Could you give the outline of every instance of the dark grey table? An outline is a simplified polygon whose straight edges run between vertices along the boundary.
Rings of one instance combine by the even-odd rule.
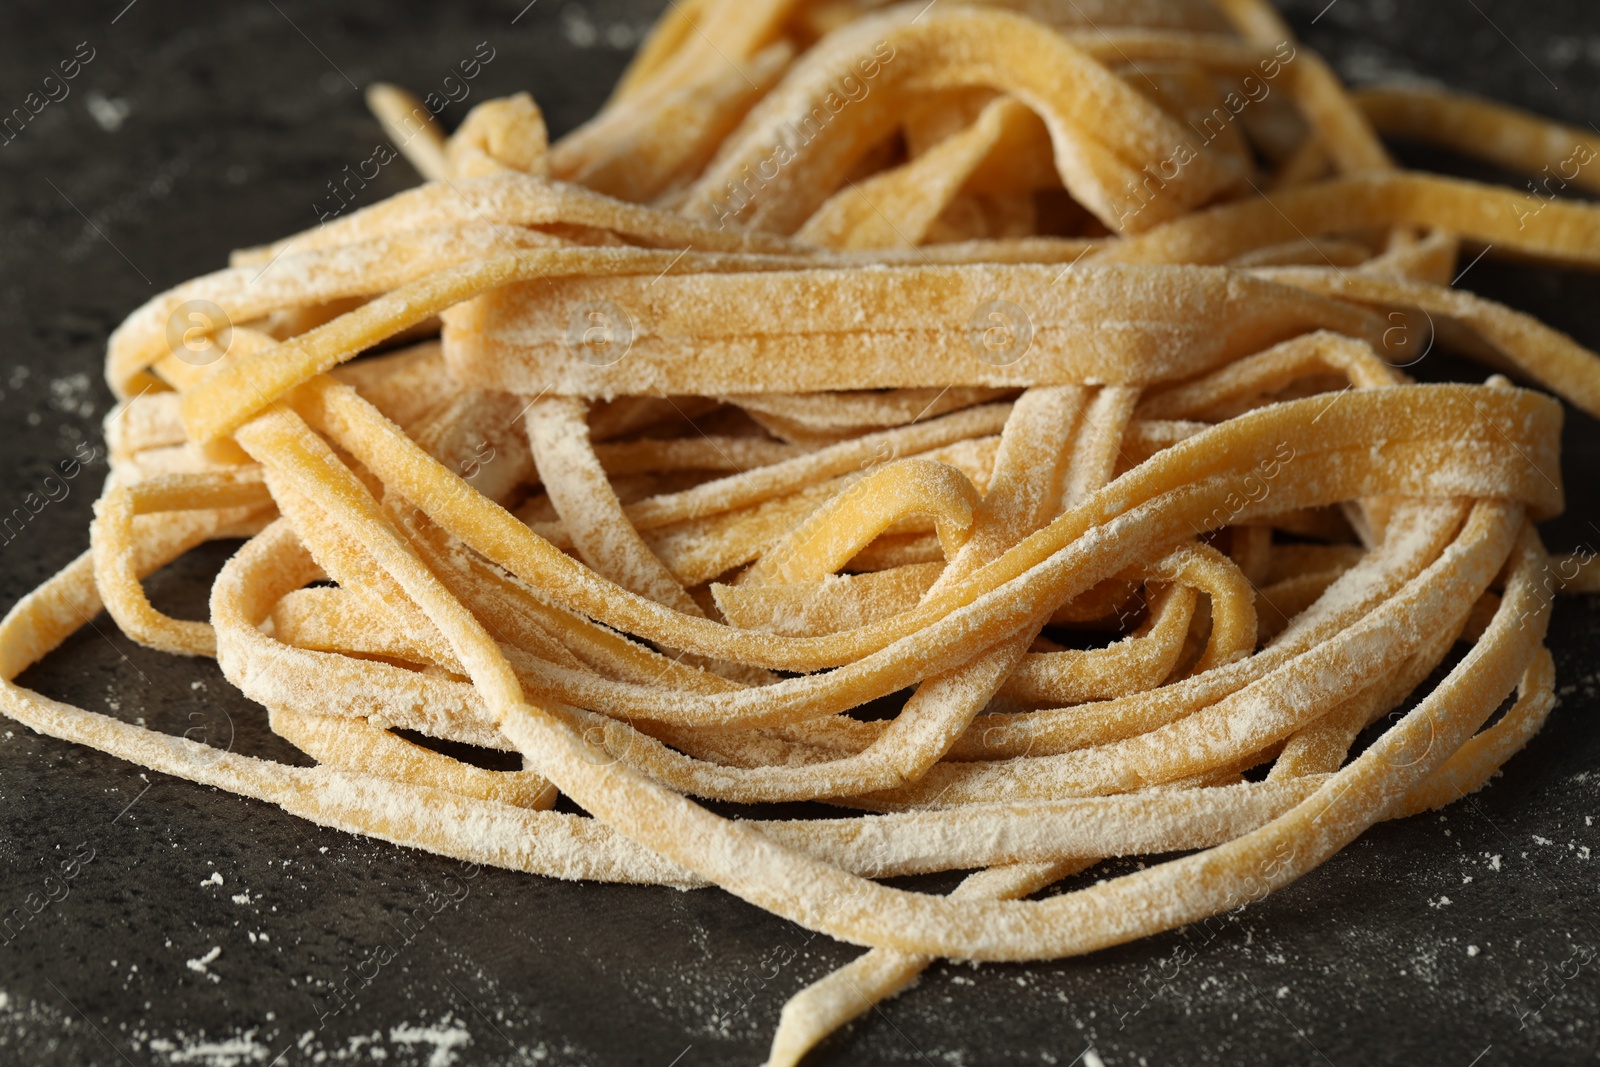
[[[717,892],[563,884],[489,869],[466,881],[455,863],[308,825],[271,807],[156,775],[0,722],[0,912],[10,912],[69,856],[80,860],[67,895],[0,942],[0,1064],[629,1064],[688,1067],[760,1062],[784,998],[857,954]],[[47,105],[0,154],[0,510],[9,511],[65,458],[99,455],[0,552],[0,599],[6,606],[86,548],[91,502],[105,473],[100,422],[111,401],[99,375],[106,336],[127,312],[161,289],[223,264],[228,251],[311,226],[333,180],[370,157],[381,137],[356,88],[382,78],[428,93],[485,41],[494,56],[444,118],[454,124],[474,101],[530,89],[559,135],[595,110],[659,5],[648,0],[355,3],[12,0],[0,15],[0,115],[23,102],[61,60],[87,56],[65,99]],[[1600,600],[1575,598],[1557,606],[1552,640],[1563,700],[1543,734],[1487,790],[1444,812],[1377,828],[1313,875],[1243,912],[1212,938],[1185,931],[1058,964],[933,967],[920,986],[827,1042],[814,1063],[1179,1065],[1594,1063],[1599,1045],[1600,728],[1596,727]],[[1584,124],[1600,120],[1600,10],[1584,0],[1297,0],[1286,7],[1298,30],[1354,80],[1420,75]],[[23,679],[53,696],[257,754],[296,759],[212,665],[141,651],[103,618]],[[1461,281],[1600,346],[1594,278],[1482,262]],[[1572,415],[1565,460],[1572,510],[1546,530],[1552,548],[1600,544],[1600,433],[1590,418]],[[168,569],[151,583],[158,605],[197,617],[225,546]],[[381,945],[396,951],[355,1004],[330,1015],[326,990],[354,972],[372,976]],[[415,181],[396,161],[361,196],[368,203]],[[397,924],[420,907],[432,919],[407,942]]]

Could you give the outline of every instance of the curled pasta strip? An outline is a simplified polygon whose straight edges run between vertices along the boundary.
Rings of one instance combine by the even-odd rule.
[[[274,507],[258,469],[248,469],[199,475],[172,474],[121,486],[114,482],[96,505],[96,520],[91,528],[95,581],[107,609],[125,633],[141,643],[172,653],[187,655],[215,655],[215,640],[209,623],[174,619],[155,610],[144,593],[137,570],[135,519],[167,513],[197,511],[225,512],[240,522]]]
[[[588,439],[585,404],[564,397],[533,402],[527,413],[528,435],[539,472],[556,510],[561,515],[580,555],[598,572],[634,592],[689,614],[701,614],[699,609],[662,563],[653,555],[625,514]]]
[[[1354,94],[1355,100],[1380,133],[1398,138],[1430,143],[1499,164],[1509,170],[1536,176],[1550,171],[1556,190],[1570,183],[1592,192],[1600,192],[1600,181],[1584,168],[1600,154],[1600,141],[1588,130],[1560,125],[1508,106],[1431,87],[1407,86],[1365,88]]]
[[[1061,705],[1081,703],[1149,690],[1160,684],[1176,665],[1196,602],[1192,592],[1183,597],[1170,587],[1153,598],[1150,619],[1140,631],[1106,649],[1087,652],[1061,651],[1028,656],[1001,690],[1004,695],[1023,703]],[[1213,549],[1202,546],[1190,546],[1163,559],[1151,575],[1170,586],[1208,593],[1212,607],[1212,627],[1204,653],[1191,670],[1198,674],[1253,651],[1257,639],[1252,589],[1237,568]]]
[[[976,488],[955,468],[925,460],[908,459],[887,464],[834,497],[742,577],[744,582],[754,585],[815,580],[840,568],[889,526],[912,515],[931,515],[946,556],[954,556],[967,541],[979,500]]]
[[[1595,236],[1600,227],[1600,211],[1579,201],[1553,200],[1536,216],[1524,219],[1528,208],[1523,196],[1508,190],[1454,178],[1398,172],[1365,174],[1282,189],[1267,196],[1217,206],[1169,222],[1096,254],[1095,260],[1126,263],[1218,263],[1258,248],[1280,244],[1298,237],[1317,236],[1369,227],[1403,225],[1441,227],[1498,247],[1574,267],[1593,269],[1597,264]]]
[[[683,210],[711,220],[732,214],[747,226],[783,233],[794,230],[818,205],[806,196],[809,190],[836,187],[858,155],[887,130],[902,95],[976,84],[1005,91],[1040,112],[1057,143],[1057,163],[1067,188],[1105,223],[1114,227],[1126,215],[1125,192],[1138,168],[1131,163],[1158,157],[1184,138],[1177,124],[1061,36],[1004,11],[973,9],[936,10],[916,19],[910,9],[865,18],[833,35],[826,45],[803,57],[783,83],[754,109],[689,193]],[[1201,156],[1169,186],[1172,195],[1142,222],[1145,227],[1208,198],[1232,179],[1212,158]],[[848,139],[831,124],[806,143],[787,145],[780,128],[812,121],[813,112],[844,112],[835,85],[855,74],[873,86],[846,115]],[[762,173],[762,195],[717,212],[726,187],[743,180],[777,149],[781,166],[773,177]],[[1130,116],[1126,123],[1106,123],[1111,110]]]

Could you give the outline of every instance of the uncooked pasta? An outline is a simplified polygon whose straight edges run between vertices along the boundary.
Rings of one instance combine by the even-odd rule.
[[[938,959],[1039,960],[1084,954],[1231,910],[1308,873],[1372,824],[1445,805],[1482,786],[1539,729],[1553,704],[1554,668],[1544,640],[1554,590],[1600,588],[1586,558],[1549,556],[1533,524],[1561,512],[1560,400],[1600,416],[1600,360],[1555,329],[1450,285],[1463,249],[1588,269],[1600,266],[1600,207],[1395,167],[1378,134],[1422,138],[1531,174],[1600,152],[1591,134],[1437,89],[1347,90],[1261,0],[883,4],[868,0],[686,0],[672,5],[599,115],[553,144],[529,95],[481,103],[450,136],[401,88],[373,86],[370,105],[425,180],[419,187],[234,260],[139,307],[109,339],[106,376],[122,402],[106,423],[113,467],[83,556],[16,605],[0,625],[0,710],[34,730],[275,805],[318,824],[536,876],[720,889],[869,952],[788,1002],[768,1062],[785,1066]],[[13,681],[103,608],[133,640],[175,655],[208,657],[315,766],[292,766],[215,748],[51,700]],[[206,621],[173,619],[151,606],[142,578],[206,541],[246,538],[215,579]],[[1419,385],[1406,373],[1439,346],[1485,363],[1480,382]],[[831,818],[729,819],[701,802],[823,802]],[[1034,894],[1105,859],[1161,854],[1163,861],[1041,898]],[[438,751],[430,739],[520,754],[521,770],[488,771]],[[947,897],[884,885],[894,875],[973,872]],[[199,337],[169,325],[210,308]]]

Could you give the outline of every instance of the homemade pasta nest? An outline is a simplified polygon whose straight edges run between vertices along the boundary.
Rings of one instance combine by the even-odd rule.
[[[783,1013],[770,1062],[784,1065],[940,957],[1019,961],[1081,954],[1233,909],[1308,872],[1374,822],[1441,806],[1484,784],[1539,728],[1553,704],[1553,664],[1543,644],[1553,591],[1596,585],[1583,557],[1549,558],[1532,523],[1560,512],[1559,402],[1494,375],[1484,384],[1414,385],[1403,370],[1446,344],[1600,415],[1600,361],[1540,322],[1450,286],[1462,246],[1579,267],[1600,267],[1600,209],[1578,201],[1395,170],[1374,131],[1432,140],[1507,167],[1596,190],[1592,136],[1479,101],[1414,89],[1348,93],[1260,0],[1075,0],[885,7],[868,0],[684,0],[661,22],[601,114],[553,146],[528,95],[480,104],[448,140],[400,90],[374,87],[372,106],[427,184],[279,243],[150,301],[111,336],[107,375],[123,402],[105,424],[114,466],[83,556],[15,607],[3,622],[1,707],[34,730],[281,806],[310,820],[445,855],[562,878],[721,887],[778,915],[873,951],[795,997]],[[317,766],[288,766],[212,748],[53,701],[10,682],[103,607],[132,639],[180,655],[208,655]],[[208,623],[168,618],[147,601],[140,579],[208,539],[248,537],[214,582]],[[1024,898],[1104,858],[1158,853],[1182,856],[1038,901]],[[715,815],[698,800],[834,804],[832,819],[749,821]],[[491,773],[418,743],[418,735],[522,754],[525,770]],[[889,888],[875,878],[975,870],[949,897]],[[559,792],[588,815],[553,810]]]

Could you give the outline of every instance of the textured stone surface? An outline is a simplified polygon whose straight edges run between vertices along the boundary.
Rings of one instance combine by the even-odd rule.
[[[0,947],[0,1064],[632,1064],[757,1064],[785,996],[856,954],[718,893],[563,884],[489,870],[466,882],[455,863],[310,826],[275,809],[135,769],[109,758],[0,724],[0,911],[10,911],[69,855],[88,856],[69,893]],[[96,50],[64,101],[47,107],[0,158],[0,502],[7,511],[78,447],[102,447],[99,422],[110,402],[98,373],[105,336],[129,310],[162,288],[224,263],[226,252],[311,225],[329,180],[368,157],[381,136],[353,87],[381,77],[429,92],[484,40],[496,51],[466,102],[529,88],[559,134],[597,107],[657,4],[536,2],[512,25],[525,2],[323,4],[300,0],[193,3],[14,1],[0,15],[0,111],[9,111],[84,39]],[[1546,730],[1487,791],[1445,812],[1377,828],[1312,876],[1244,912],[1210,940],[1190,930],[1058,964],[934,967],[919,986],[827,1043],[815,1063],[1085,1063],[1124,1064],[1593,1063],[1600,1040],[1600,933],[1596,929],[1600,732],[1595,725],[1600,599],[1561,603],[1552,636],[1564,698]],[[1297,0],[1287,8],[1297,27],[1351,78],[1415,75],[1520,103],[1581,125],[1600,115],[1600,12],[1587,2]],[[23,680],[54,696],[253,753],[295,758],[211,665],[137,650],[102,617]],[[84,549],[101,460],[0,550],[0,600],[7,605]],[[1483,262],[1462,280],[1600,346],[1594,279]],[[1600,543],[1600,433],[1588,417],[1573,415],[1565,468],[1577,499],[1546,534],[1553,547]],[[158,604],[197,615],[222,548],[169,569],[152,583]],[[396,952],[353,1007],[319,1019],[320,991],[370,964],[384,944]],[[414,178],[400,161],[387,167],[362,202],[402,189]],[[396,925],[419,908],[429,919],[407,944]]]

